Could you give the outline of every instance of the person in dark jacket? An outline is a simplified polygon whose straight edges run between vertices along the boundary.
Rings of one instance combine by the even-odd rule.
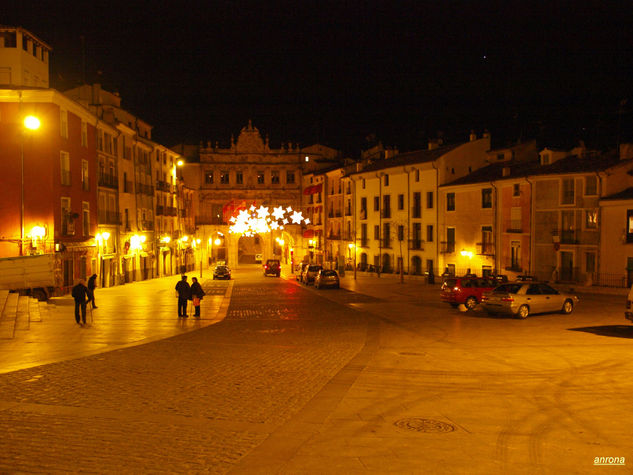
[[[88,290],[85,284],[84,280],[80,280],[78,284],[73,287],[72,292],[72,296],[75,302],[75,318],[77,324],[86,325],[86,309],[87,305]],[[80,315],[79,311],[81,307],[81,321],[80,319]]]
[[[87,287],[88,291],[88,303],[92,302],[92,308],[94,309],[98,308],[96,305],[95,301],[95,297],[96,281],[97,276],[98,275],[94,274],[88,279]]]
[[[191,285],[191,294],[195,311],[194,316],[200,318],[200,302],[205,294],[203,290],[196,277],[191,278],[193,282]]]
[[[178,317],[182,317],[187,318],[187,307],[188,301],[191,297],[191,289],[189,284],[187,281],[187,276],[183,275],[180,281],[176,285],[175,289],[178,294]]]

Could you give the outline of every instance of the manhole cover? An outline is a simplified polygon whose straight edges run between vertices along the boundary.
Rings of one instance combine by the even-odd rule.
[[[441,421],[421,418],[406,418],[397,421],[393,424],[398,428],[420,432],[438,432],[443,433],[455,431],[455,427],[452,425]]]

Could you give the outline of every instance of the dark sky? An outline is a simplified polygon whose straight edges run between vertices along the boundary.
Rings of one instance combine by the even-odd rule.
[[[319,141],[356,156],[369,135],[404,150],[424,148],[428,139],[442,133],[448,143],[466,139],[471,128],[480,133],[487,127],[497,142],[537,137],[552,144],[579,139],[602,146],[616,143],[619,123],[622,136],[633,139],[631,113],[633,102],[633,5],[631,1],[460,1],[442,0],[396,1],[259,1],[103,2],[3,1],[7,6],[0,22],[29,29],[53,47],[52,86],[62,90],[82,82],[84,76],[122,94],[123,106],[154,126],[154,139],[167,145],[204,140],[226,142],[250,120],[275,146],[285,140],[307,145]],[[622,99],[628,100],[618,115]]]

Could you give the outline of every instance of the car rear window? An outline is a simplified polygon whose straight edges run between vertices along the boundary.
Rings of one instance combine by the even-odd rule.
[[[522,286],[522,284],[505,284],[500,286],[499,286],[494,289],[493,292],[498,293],[507,293],[516,294]]]
[[[332,270],[325,270],[321,272],[322,277],[323,276],[332,276],[336,275],[336,272]]]
[[[455,279],[446,279],[445,282],[446,286],[449,287],[455,287],[457,284],[457,280]]]
[[[309,266],[308,271],[312,272],[321,270],[321,266],[314,265],[310,265],[312,266]]]

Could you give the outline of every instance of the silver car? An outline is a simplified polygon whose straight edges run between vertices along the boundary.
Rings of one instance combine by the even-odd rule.
[[[533,313],[560,312],[567,314],[571,313],[579,300],[577,296],[560,292],[544,282],[515,282],[500,285],[485,295],[482,300],[482,306],[489,314],[505,314],[512,315],[522,319]]]

